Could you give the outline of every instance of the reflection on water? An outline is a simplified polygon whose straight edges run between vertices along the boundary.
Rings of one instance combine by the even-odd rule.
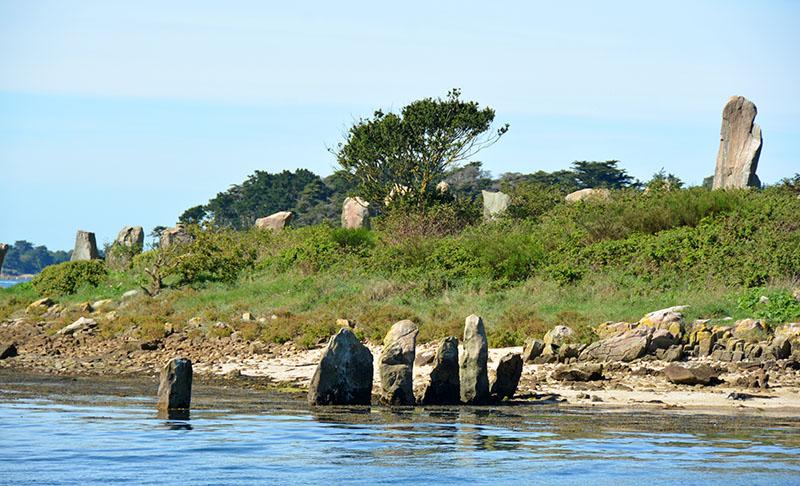
[[[555,406],[529,405],[490,408],[456,407],[388,408],[384,407],[307,407],[302,400],[264,392],[196,386],[192,414],[155,413],[155,383],[79,382],[54,381],[33,383],[0,375],[0,476],[3,482],[78,483],[210,483],[331,484],[432,483],[440,484],[493,483],[642,484],[700,483],[705,484],[792,484],[800,479],[800,437],[797,420],[648,413],[624,414],[565,410]]]

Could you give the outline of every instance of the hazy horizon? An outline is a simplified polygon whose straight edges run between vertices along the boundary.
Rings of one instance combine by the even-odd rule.
[[[510,131],[500,142],[476,157],[493,173],[567,169],[573,160],[618,160],[633,176],[645,180],[662,167],[694,186],[714,172],[722,107],[731,95],[744,95],[756,104],[765,140],[757,175],[768,185],[800,171],[800,68],[795,58],[800,39],[800,5],[792,2],[677,2],[661,7],[634,2],[535,4],[517,2],[492,7],[474,2],[408,2],[396,7],[353,2],[335,6],[320,1],[274,7],[257,2],[237,2],[223,6],[210,2],[112,4],[107,2],[0,1],[0,135],[1,208],[0,242],[26,240],[55,249],[71,249],[77,229],[96,232],[98,244],[111,241],[124,225],[154,226],[173,224],[186,208],[203,203],[256,170],[309,169],[323,176],[333,171],[335,160],[325,149],[336,144],[353,121],[378,109],[395,110],[418,98],[444,96],[450,88],[461,87],[464,97],[495,108],[498,123],[511,123]]]

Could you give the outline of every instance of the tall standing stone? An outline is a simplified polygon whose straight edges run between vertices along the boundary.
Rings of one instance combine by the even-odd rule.
[[[384,340],[380,357],[381,399],[384,403],[392,405],[413,405],[415,401],[413,390],[413,367],[415,356],[416,338],[418,334],[418,328],[411,320],[404,320],[396,323],[391,327]]]
[[[756,174],[757,167],[762,145],[762,134],[759,125],[754,123],[757,112],[756,105],[742,96],[733,96],[728,101],[723,110],[719,149],[716,162],[716,168],[713,183],[713,189],[760,187],[760,182]]]
[[[9,247],[8,245],[4,243],[0,243],[0,274],[2,274],[2,267],[6,253],[7,253]]]
[[[342,210],[341,221],[342,227],[350,229],[369,228],[369,203],[359,197],[347,197],[344,201]]]
[[[95,234],[90,232],[79,230],[76,235],[75,246],[71,257],[71,261],[90,260],[99,259],[99,253],[97,248]]]
[[[523,369],[523,361],[521,355],[516,353],[508,353],[500,359],[495,375],[490,387],[490,394],[494,400],[499,401],[505,398],[511,399],[516,392]]]
[[[373,358],[369,349],[360,342],[351,330],[344,328],[332,337],[324,351],[309,386],[308,401],[310,405],[369,405],[371,401],[371,396],[373,377]]]
[[[441,341],[435,355],[434,367],[430,375],[430,381],[423,391],[421,400],[423,405],[452,405],[460,403],[460,385],[458,339],[454,337],[447,337]]]
[[[260,218],[255,221],[255,228],[264,229],[275,231],[283,230],[293,218],[293,213],[289,211],[280,211],[264,218]]]
[[[159,410],[189,409],[191,400],[192,374],[192,363],[189,359],[183,358],[175,358],[166,363],[161,372],[157,406]]]
[[[482,190],[483,206],[483,216],[486,221],[492,220],[500,216],[506,211],[510,203],[510,196],[501,192],[493,192]]]
[[[460,358],[460,389],[461,401],[466,404],[484,404],[489,400],[488,361],[488,343],[482,319],[476,315],[470,315],[465,322],[463,345],[463,352]]]

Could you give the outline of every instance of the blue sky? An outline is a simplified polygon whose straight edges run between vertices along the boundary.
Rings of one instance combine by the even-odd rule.
[[[465,97],[497,109],[497,121],[512,124],[507,137],[478,156],[493,173],[564,169],[574,160],[618,159],[634,176],[645,179],[662,167],[695,185],[714,170],[722,106],[730,95],[745,95],[757,104],[765,141],[758,173],[767,184],[800,171],[800,2],[665,2],[657,7],[646,2],[398,2],[390,6],[375,2],[165,2],[0,0],[0,242],[26,239],[56,249],[70,249],[77,229],[96,231],[99,242],[110,241],[122,226],[172,224],[185,208],[201,203],[258,169],[274,171],[304,167],[326,176],[335,165],[326,147],[335,145],[353,120],[378,108],[396,109],[420,97],[445,95],[450,88],[461,87]]]

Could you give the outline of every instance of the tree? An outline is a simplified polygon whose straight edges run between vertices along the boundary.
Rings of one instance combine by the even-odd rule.
[[[193,207],[186,210],[179,218],[178,222],[185,224],[199,224],[203,222],[207,216],[207,212],[204,205],[198,205]]]
[[[334,153],[341,168],[354,176],[359,182],[358,190],[360,195],[379,208],[384,205],[388,195],[398,193],[422,210],[436,194],[435,185],[443,179],[448,170],[499,140],[508,131],[508,123],[493,132],[488,132],[496,115],[492,108],[482,108],[474,101],[467,102],[460,99],[461,90],[455,89],[449,92],[446,99],[427,98],[413,102],[402,109],[400,114],[388,113],[378,110],[371,119],[361,119],[351,127],[345,139]]]
[[[638,184],[633,177],[629,176],[625,170],[617,167],[619,160],[610,160],[602,162],[590,161],[575,161],[572,166],[579,188],[598,188],[619,189],[637,186]]]
[[[670,173],[665,172],[664,168],[654,174],[650,181],[647,182],[646,186],[649,191],[655,191],[679,189],[685,184],[678,177]]]
[[[460,195],[470,197],[474,197],[482,191],[491,188],[493,184],[490,173],[482,169],[482,163],[479,161],[473,161],[462,166],[451,169],[446,175],[444,179],[448,184],[451,192]]]

